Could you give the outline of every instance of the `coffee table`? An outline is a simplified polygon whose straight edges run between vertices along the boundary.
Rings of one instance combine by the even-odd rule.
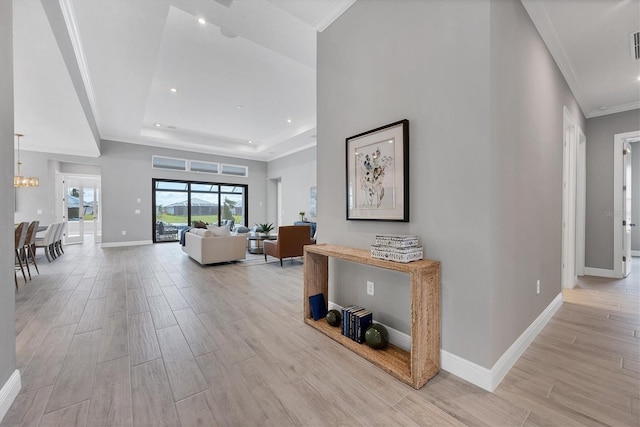
[[[247,249],[249,253],[254,254],[263,254],[263,246],[262,242],[265,240],[277,240],[277,235],[257,235],[253,236],[249,235],[247,238]],[[251,241],[256,241],[255,248],[251,247]]]

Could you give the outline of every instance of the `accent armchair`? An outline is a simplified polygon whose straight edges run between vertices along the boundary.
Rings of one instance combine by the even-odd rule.
[[[278,236],[277,240],[264,240],[263,246],[266,263],[267,259],[267,254],[280,259],[280,265],[283,265],[282,258],[302,256],[304,253],[303,246],[311,244],[315,244],[315,240],[310,238],[310,233],[309,226],[305,225],[298,226],[295,225],[291,226],[280,226],[278,230]]]

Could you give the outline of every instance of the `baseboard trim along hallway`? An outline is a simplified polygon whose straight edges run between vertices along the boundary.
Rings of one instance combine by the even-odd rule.
[[[562,293],[559,293],[554,299],[498,360],[490,370],[460,357],[454,354],[441,350],[441,368],[471,383],[488,391],[493,392],[527,348],[553,316],[562,304]]]
[[[562,303],[562,293],[559,293],[554,299],[498,360],[491,369],[483,367],[447,351],[441,349],[440,355],[441,359],[441,369],[446,371],[488,391],[493,392],[527,348],[557,311]],[[411,336],[385,325],[389,333],[389,341],[400,348],[409,349],[411,345]],[[342,307],[330,301],[329,308],[341,311]]]
[[[9,409],[13,403],[19,392],[22,386],[21,381],[20,371],[16,369],[4,385],[0,390],[0,421],[2,420]]]

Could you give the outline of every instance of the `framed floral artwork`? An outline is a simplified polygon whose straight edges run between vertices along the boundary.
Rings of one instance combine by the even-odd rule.
[[[347,209],[347,220],[358,220],[409,221],[409,164],[408,160],[409,140],[409,121],[405,119],[376,129],[353,136],[346,139]]]

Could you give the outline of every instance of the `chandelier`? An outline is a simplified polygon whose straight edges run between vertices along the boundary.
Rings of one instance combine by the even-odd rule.
[[[25,177],[21,175],[21,171],[20,150],[20,138],[24,135],[17,133],[15,135],[17,138],[18,155],[17,166],[17,173],[14,177],[14,187],[39,187],[39,179],[36,177]]]

